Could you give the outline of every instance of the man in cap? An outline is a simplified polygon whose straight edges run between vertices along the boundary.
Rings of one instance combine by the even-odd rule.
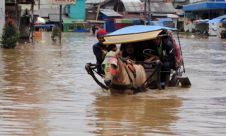
[[[93,52],[96,57],[97,71],[100,74],[104,74],[103,70],[101,69],[101,65],[104,59],[106,52],[106,48],[104,44],[103,45],[104,40],[103,36],[107,34],[107,33],[105,29],[99,29],[97,32],[96,36],[97,36],[98,41],[97,43],[93,45]]]

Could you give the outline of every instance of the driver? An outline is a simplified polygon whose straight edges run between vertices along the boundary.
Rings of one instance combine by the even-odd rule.
[[[101,65],[103,61],[106,54],[106,48],[104,44],[103,45],[104,40],[103,36],[107,34],[107,33],[105,29],[99,29],[97,32],[97,36],[96,34],[98,41],[97,43],[93,45],[93,52],[96,58],[97,70],[98,73],[100,74],[104,74],[104,72],[101,67]]]

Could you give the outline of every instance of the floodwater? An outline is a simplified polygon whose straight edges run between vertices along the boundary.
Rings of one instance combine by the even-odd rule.
[[[152,90],[134,95],[127,95],[113,96],[101,89],[86,72],[84,67],[87,62],[95,62],[92,50],[92,44],[96,42],[95,37],[88,33],[65,33],[62,41],[62,45],[54,44],[50,41],[49,33],[43,33],[42,39],[36,40],[33,45],[27,44],[20,45],[15,49],[0,49],[0,136],[7,136],[94,136],[98,135],[111,136],[115,135],[130,136],[166,136],[170,135],[187,136],[224,136],[226,132],[226,42],[213,36],[206,39],[197,38],[189,36],[181,38],[185,63],[186,76],[188,76],[192,84],[191,88],[172,88],[164,90]]]

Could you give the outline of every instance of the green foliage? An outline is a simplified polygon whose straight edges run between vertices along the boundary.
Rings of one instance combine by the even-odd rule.
[[[17,40],[18,42],[19,35],[16,27],[12,20],[8,20],[5,24],[3,29],[3,33],[1,39],[2,48],[15,48],[16,46]]]

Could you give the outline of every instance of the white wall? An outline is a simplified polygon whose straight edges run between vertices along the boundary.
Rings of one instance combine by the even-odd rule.
[[[5,0],[0,0],[0,37],[2,34],[2,30],[5,23]]]
[[[40,0],[40,7],[43,8],[52,8],[59,7],[59,5],[54,5],[52,4],[52,0]],[[37,7],[38,3],[38,1],[36,4]]]

